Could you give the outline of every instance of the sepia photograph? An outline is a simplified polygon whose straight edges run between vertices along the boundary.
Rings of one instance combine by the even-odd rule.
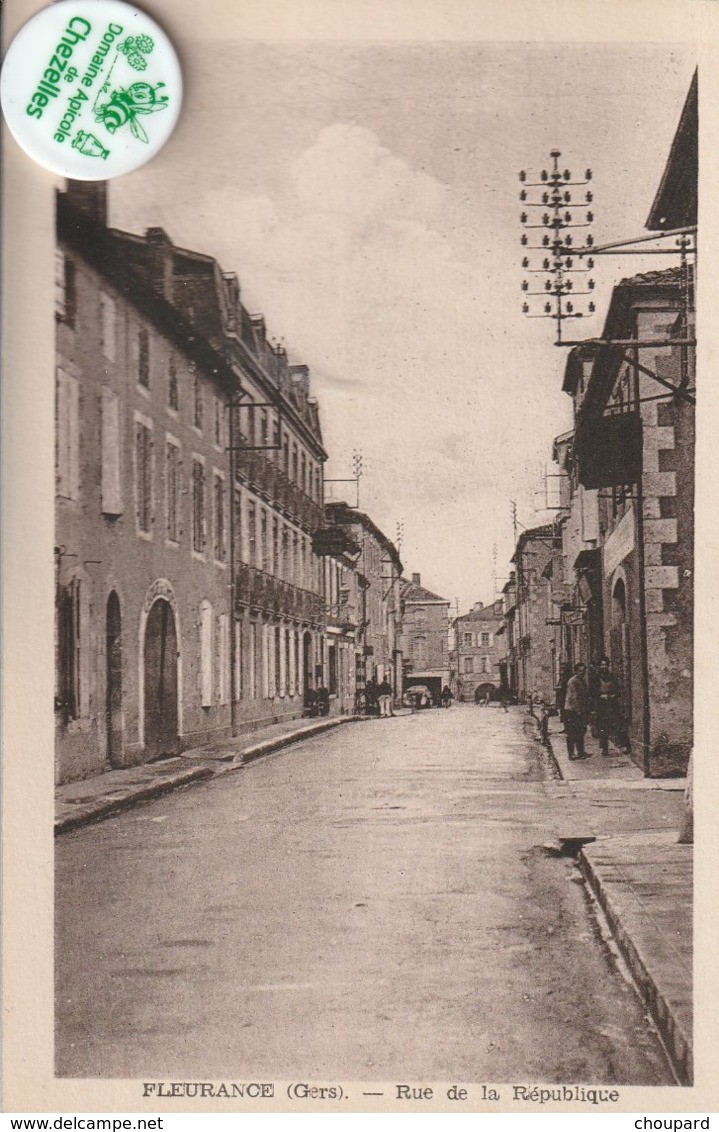
[[[109,36],[89,81],[99,84],[94,135],[77,132],[83,179],[29,172],[44,179],[54,270],[54,312],[47,312],[52,371],[41,376],[54,434],[43,487],[51,507],[52,613],[42,645],[55,684],[37,710],[53,714],[54,818],[47,934],[52,956],[52,1074],[56,1084],[96,1090],[124,1081],[126,1107],[268,1105],[394,1109],[611,1111],[640,1089],[661,1088],[654,1106],[685,1106],[695,1083],[694,1032],[695,494],[698,212],[703,73],[697,36],[492,36],[376,26],[359,35],[308,21],[302,35],[270,34],[217,1],[212,26],[189,38],[190,20],[159,2],[145,7],[174,41],[183,73],[183,112],[161,152],[122,177],[101,172],[116,135],[149,143],[167,98],[152,68],[153,38]],[[101,18],[86,39],[103,43]]]

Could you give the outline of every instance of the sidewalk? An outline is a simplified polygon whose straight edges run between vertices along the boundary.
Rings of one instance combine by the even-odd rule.
[[[601,756],[598,741],[587,735],[588,759],[569,761],[559,719],[550,719],[550,754],[561,779],[553,786],[560,813],[557,846],[578,850],[578,864],[588,887],[602,909],[611,932],[646,1007],[661,1036],[680,1084],[692,1084],[692,846],[678,844],[686,779],[646,779],[630,757],[610,745],[610,757]]]
[[[198,781],[240,769],[250,761],[343,724],[359,721],[363,716],[338,716],[311,721],[297,719],[272,725],[214,745],[185,751],[181,755],[152,763],[114,770],[84,780],[61,785],[55,789],[55,835],[65,833],[135,804]]]

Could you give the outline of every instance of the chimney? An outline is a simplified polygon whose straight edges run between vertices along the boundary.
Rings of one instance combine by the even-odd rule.
[[[481,612],[484,607],[483,602],[479,601],[474,604],[473,608],[473,612]]]
[[[420,573],[412,573],[412,584],[417,585],[415,586],[420,586],[421,582],[421,577]]]
[[[300,392],[303,397],[309,397],[310,391],[310,384],[309,367],[306,365],[289,365],[288,371],[293,387]]]
[[[148,227],[145,236],[148,254],[148,268],[149,280],[153,288],[170,302],[173,297],[173,283],[174,271],[172,242],[166,232],[160,227]]]
[[[107,227],[108,212],[107,201],[107,181],[92,182],[87,181],[66,180],[66,198],[73,208],[94,220],[103,227]]]

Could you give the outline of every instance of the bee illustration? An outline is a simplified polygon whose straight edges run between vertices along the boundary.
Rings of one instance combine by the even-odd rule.
[[[105,126],[109,133],[113,134],[120,128],[128,124],[134,137],[145,143],[149,142],[148,135],[138,119],[140,115],[155,113],[167,108],[169,100],[167,95],[156,94],[165,84],[161,82],[154,87],[146,82],[135,82],[125,90],[119,87],[112,92],[108,102],[96,107],[95,120]]]

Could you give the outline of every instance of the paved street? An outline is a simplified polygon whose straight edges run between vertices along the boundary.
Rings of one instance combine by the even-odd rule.
[[[599,932],[573,862],[548,855],[540,846],[567,830],[566,792],[558,791],[543,751],[525,733],[526,713],[456,704],[450,711],[432,711],[342,727],[220,778],[188,787],[57,840],[58,878],[57,941],[58,995],[57,1069],[61,1075],[166,1079],[305,1079],[533,1081],[669,1084],[673,1080],[634,993],[619,972]]]

